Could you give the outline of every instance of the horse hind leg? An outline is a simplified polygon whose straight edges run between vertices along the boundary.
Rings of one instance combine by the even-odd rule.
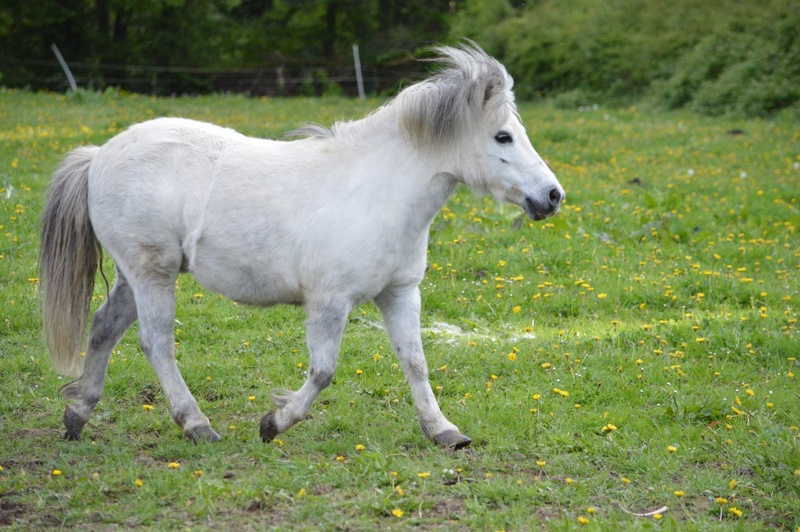
[[[173,420],[182,428],[185,436],[196,442],[221,440],[220,435],[213,430],[207,417],[203,414],[181,375],[176,363],[173,327],[175,314],[174,277],[156,282],[151,281],[134,287],[139,319],[139,343],[158,378],[168,400]]]
[[[114,286],[108,298],[95,313],[91,324],[83,372],[79,378],[61,388],[62,395],[70,401],[64,413],[63,420],[66,430],[65,439],[78,440],[84,426],[88,421],[92,412],[102,395],[110,355],[113,349],[136,319],[137,313],[133,293],[125,277],[118,270]]]

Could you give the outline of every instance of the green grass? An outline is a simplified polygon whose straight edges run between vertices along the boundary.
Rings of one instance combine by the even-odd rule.
[[[179,280],[177,333],[179,364],[192,391],[224,440],[216,445],[192,445],[170,419],[163,394],[136,343],[135,326],[114,352],[104,396],[80,442],[62,441],[60,386],[67,382],[52,370],[43,347],[36,289],[37,223],[50,172],[66,150],[85,143],[101,143],[129,124],[167,113],[214,121],[250,134],[275,137],[304,122],[360,117],[381,103],[375,100],[258,100],[230,97],[157,99],[131,95],[82,93],[76,97],[3,91],[0,96],[0,296],[3,305],[0,344],[0,523],[19,529],[64,526],[98,529],[117,525],[167,528],[376,528],[573,529],[587,523],[601,529],[747,529],[800,527],[800,399],[797,368],[800,249],[800,125],[788,118],[741,122],[631,109],[578,112],[522,104],[521,114],[536,147],[556,172],[569,196],[561,215],[533,224],[517,210],[459,189],[432,226],[428,275],[423,283],[423,334],[432,380],[444,413],[475,441],[468,450],[447,454],[424,439],[417,425],[412,400],[372,305],[354,310],[347,327],[337,377],[315,405],[310,418],[270,444],[262,444],[257,430],[272,388],[301,386],[307,361],[302,312],[294,308],[253,309],[234,304],[202,289],[188,276]],[[638,515],[666,506],[661,519]],[[102,281],[95,290],[98,301],[106,295]]]

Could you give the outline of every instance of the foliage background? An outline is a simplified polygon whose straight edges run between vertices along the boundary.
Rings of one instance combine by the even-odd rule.
[[[734,0],[677,0],[670,2],[569,0],[524,2],[517,0],[412,1],[386,0],[121,0],[32,0],[2,4],[0,13],[0,83],[15,87],[64,89],[65,81],[49,47],[54,42],[80,73],[82,86],[97,88],[114,87],[164,94],[233,90],[253,93],[328,94],[354,91],[351,44],[359,43],[371,93],[393,92],[402,80],[423,76],[425,66],[410,60],[433,42],[456,42],[461,36],[472,38],[505,63],[517,82],[517,96],[525,100],[550,95],[565,108],[645,98],[667,108],[689,108],[699,113],[765,116],[787,107],[797,111],[800,93],[800,11],[796,0],[745,2]],[[265,80],[284,75],[275,69],[283,68],[295,84],[261,87]]]
[[[627,100],[649,96],[669,108],[689,107],[693,110],[712,115],[728,113],[762,115],[797,104],[800,93],[800,10],[795,0],[770,0],[763,2],[742,2],[734,0],[650,2],[646,0],[621,0],[613,2],[597,2],[589,0],[542,1],[523,7],[525,3],[506,0],[469,1],[455,18],[452,32],[471,36],[503,60],[517,80],[517,93],[524,98],[546,95],[559,95],[559,100],[564,106],[589,105],[610,99]]]

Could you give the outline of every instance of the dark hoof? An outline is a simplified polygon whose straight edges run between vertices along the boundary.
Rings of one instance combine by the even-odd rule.
[[[63,435],[63,439],[69,441],[80,441],[81,439],[81,434],[79,433],[73,433],[67,430]]]
[[[184,435],[195,443],[216,442],[221,440],[221,436],[217,433],[209,426],[206,425],[197,427],[188,431],[184,431]]]
[[[447,431],[437,435],[432,438],[435,443],[449,450],[454,451],[468,446],[472,441],[470,438],[456,431]]]
[[[260,433],[262,441],[265,443],[272,441],[279,433],[274,420],[274,411],[270,411],[269,413],[262,417],[260,424]]]
[[[77,441],[81,439],[81,433],[83,428],[87,421],[77,414],[70,405],[65,410],[63,417],[63,423],[66,429],[64,436],[64,439],[71,441]]]

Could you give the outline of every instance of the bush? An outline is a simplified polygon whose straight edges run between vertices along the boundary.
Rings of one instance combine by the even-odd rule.
[[[561,95],[558,100],[564,105],[588,95],[605,101],[649,97],[669,108],[688,107],[701,113],[715,115],[730,113],[749,116],[762,116],[796,105],[800,98],[800,40],[796,29],[800,26],[800,12],[792,0],[769,0],[762,2],[679,0],[667,3],[638,0],[622,0],[610,3],[580,0],[540,1],[526,7],[508,0],[470,0],[454,20],[453,33],[474,38],[505,63],[517,82],[517,93],[520,98]]]

